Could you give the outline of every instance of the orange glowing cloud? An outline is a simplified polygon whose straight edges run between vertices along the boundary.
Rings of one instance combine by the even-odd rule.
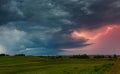
[[[83,48],[79,47],[81,48],[76,48],[69,50],[63,49],[65,50],[72,54],[74,53],[79,54],[84,54],[82,53],[87,54],[93,55],[94,53],[95,55],[102,54],[109,54],[107,55],[112,54],[119,54],[120,56],[120,32],[119,34],[120,30],[120,25],[107,25],[109,26],[105,26],[95,30],[76,30],[71,34],[72,38],[77,39],[83,38],[88,39],[90,39],[85,43],[95,43],[93,44],[92,44]]]
[[[105,26],[101,28],[94,30],[78,30],[80,31],[76,30],[71,34],[72,37],[76,39],[83,38],[91,40],[95,40],[102,36],[106,35],[111,31],[116,28],[118,27],[114,25],[115,26],[109,25],[111,26]]]

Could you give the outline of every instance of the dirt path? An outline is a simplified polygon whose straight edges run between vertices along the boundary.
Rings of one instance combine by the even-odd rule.
[[[115,65],[112,69],[112,70],[106,73],[107,74],[120,74],[120,60],[118,60]]]

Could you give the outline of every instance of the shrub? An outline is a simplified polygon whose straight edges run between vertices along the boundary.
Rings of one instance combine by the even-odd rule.
[[[16,54],[13,56],[25,56],[25,54]]]
[[[98,59],[101,58],[105,58],[105,56],[103,55],[96,55],[93,57]]]
[[[115,53],[113,56],[114,59],[117,59],[117,55]]]
[[[108,58],[111,59],[113,57],[109,55]]]
[[[74,55],[69,58],[79,58],[84,59],[88,59],[90,57],[86,54],[82,54],[84,55]]]

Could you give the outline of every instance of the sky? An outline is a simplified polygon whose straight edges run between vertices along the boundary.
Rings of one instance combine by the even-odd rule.
[[[120,0],[0,0],[0,53],[14,54],[18,54],[35,55],[63,55],[88,54],[120,54],[120,4]]]

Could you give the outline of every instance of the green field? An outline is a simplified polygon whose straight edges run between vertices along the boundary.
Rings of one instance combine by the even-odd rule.
[[[120,67],[119,60],[111,60],[106,58],[98,59],[87,59],[71,58],[55,58],[39,57],[23,57],[25,56],[21,57],[17,56],[11,57],[7,56],[5,57],[0,57],[0,74],[120,74],[119,67]]]

